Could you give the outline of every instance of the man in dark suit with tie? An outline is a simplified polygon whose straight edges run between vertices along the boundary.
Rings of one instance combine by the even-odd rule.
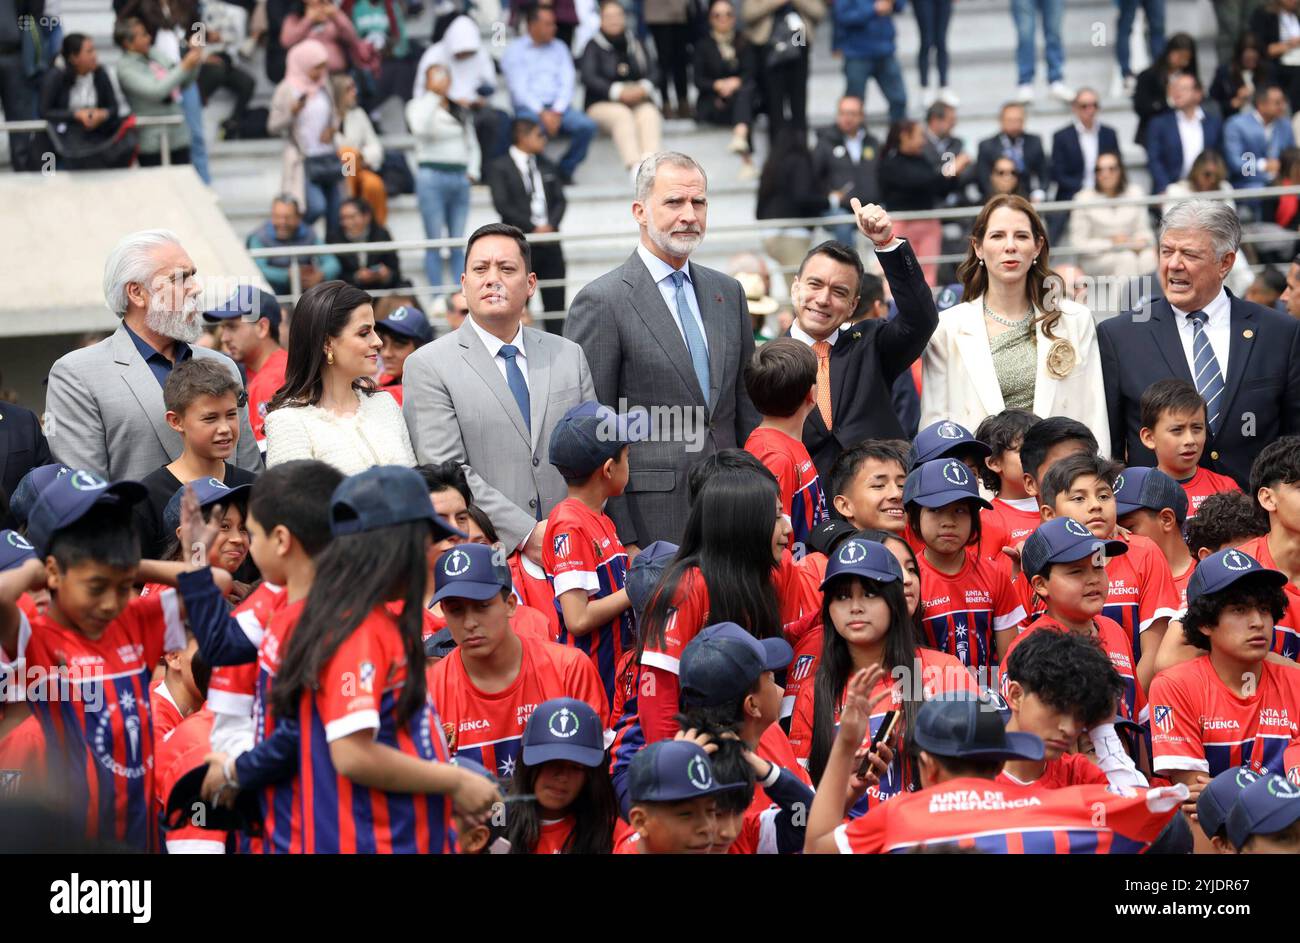
[[[14,523],[8,512],[8,500],[19,483],[33,468],[52,463],[54,459],[44,435],[39,418],[30,410],[13,403],[0,403],[0,499],[0,528],[14,527]]]
[[[1032,200],[1037,203],[1045,198],[1049,179],[1047,159],[1040,136],[1025,133],[1025,107],[1017,103],[1003,104],[1000,114],[1000,133],[980,142],[977,154],[977,181],[983,198],[987,199],[992,193],[991,177],[993,166],[999,157],[1007,156],[1015,162]]]
[[[1093,188],[1096,160],[1102,154],[1120,154],[1117,135],[1113,128],[1099,122],[1099,96],[1093,88],[1084,87],[1079,89],[1072,104],[1074,121],[1054,133],[1051,152],[1051,177],[1056,186],[1054,201],[1071,201],[1080,191]],[[1053,242],[1064,232],[1069,218],[1068,213],[1056,213],[1047,221]]]
[[[1154,455],[1140,443],[1142,393],[1157,380],[1173,378],[1193,383],[1207,403],[1208,432],[1200,464],[1247,486],[1251,465],[1262,448],[1280,436],[1300,432],[1300,322],[1280,312],[1232,296],[1222,285],[1234,262],[1242,231],[1235,212],[1221,201],[1185,201],[1173,205],[1165,214],[1160,228],[1158,277],[1165,297],[1138,310],[1101,323],[1098,334],[1114,457],[1132,465],[1155,465]]]
[[[905,438],[904,431],[892,406],[891,385],[923,352],[938,324],[938,310],[910,244],[894,236],[892,220],[880,206],[851,203],[861,232],[872,242],[900,313],[892,320],[865,320],[842,330],[857,306],[863,267],[857,252],[834,240],[814,247],[804,259],[791,289],[797,315],[788,335],[809,345],[818,358],[818,406],[806,420],[802,439],[823,481],[828,481],[831,466],[842,451],[868,438]]]
[[[515,226],[526,234],[545,234],[557,231],[566,209],[566,201],[558,167],[542,154],[547,140],[541,125],[532,120],[518,119],[512,125],[512,145],[507,153],[489,163],[485,175],[495,209],[504,223]],[[531,244],[533,269],[539,281],[563,280],[567,271],[560,242],[535,242]],[[566,308],[565,288],[560,285],[540,288],[545,312],[562,314]]]
[[[1168,79],[1168,97],[1172,107],[1152,118],[1147,129],[1146,146],[1153,194],[1163,193],[1169,184],[1182,179],[1199,153],[1208,150],[1219,150],[1222,138],[1222,122],[1216,116],[1208,114],[1201,108],[1203,93],[1199,80],[1190,73],[1175,73]]]
[[[565,323],[565,335],[583,347],[599,401],[622,412],[637,406],[647,409],[655,425],[651,441],[633,444],[630,454],[631,476],[623,497],[609,500],[608,511],[625,546],[632,552],[657,539],[680,542],[689,510],[687,480],[691,467],[718,449],[740,447],[760,420],[745,391],[742,367],[753,353],[754,339],[745,294],[737,280],[689,260],[706,233],[707,181],[702,167],[692,157],[676,152],[658,152],[642,162],[638,171],[632,212],[641,230],[640,244],[624,264],[589,283],[576,296]]]

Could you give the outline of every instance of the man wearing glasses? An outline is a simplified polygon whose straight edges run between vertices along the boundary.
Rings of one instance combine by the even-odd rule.
[[[1115,129],[1099,121],[1099,96],[1093,88],[1084,87],[1078,91],[1072,103],[1073,121],[1054,133],[1051,151],[1051,178],[1056,187],[1054,199],[1058,201],[1072,201],[1080,191],[1094,188],[1094,170],[1098,156],[1105,153],[1119,154],[1118,138]],[[1069,217],[1066,213],[1054,215],[1049,221],[1049,234],[1054,242],[1058,240],[1065,229]]]

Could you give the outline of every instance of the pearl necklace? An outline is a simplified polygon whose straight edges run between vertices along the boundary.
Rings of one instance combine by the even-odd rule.
[[[1032,308],[1021,318],[1017,320],[1009,320],[1002,317],[993,312],[985,301],[983,304],[983,311],[986,316],[997,323],[1009,328],[1016,328],[1023,327],[1034,311]]]

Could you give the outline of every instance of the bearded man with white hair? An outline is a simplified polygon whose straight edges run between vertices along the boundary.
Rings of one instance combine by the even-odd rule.
[[[192,358],[216,358],[238,379],[238,367],[224,354],[195,344],[203,332],[195,265],[173,232],[162,230],[147,230],[128,235],[118,243],[106,261],[103,282],[106,304],[121,321],[116,331],[102,342],[68,353],[55,362],[49,374],[45,426],[54,459],[74,468],[85,469],[108,479],[139,479],[181,456],[182,437],[168,426],[162,388],[175,365]],[[263,465],[249,423],[244,396],[240,396],[239,433],[232,464],[255,471]]]
[[[609,500],[607,511],[617,526],[621,541],[631,552],[656,540],[680,542],[689,511],[688,478],[691,467],[717,450],[741,447],[760,419],[745,390],[743,371],[755,348],[745,291],[735,278],[689,261],[707,231],[707,181],[703,168],[687,154],[668,151],[648,156],[638,168],[632,214],[641,231],[640,244],[624,264],[583,287],[571,304],[563,333],[584,349],[599,402],[623,412],[632,407],[645,407],[654,423],[651,440],[631,445],[630,478],[623,496]]]

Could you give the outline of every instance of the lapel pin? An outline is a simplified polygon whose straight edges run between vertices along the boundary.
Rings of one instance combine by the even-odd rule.
[[[1249,339],[1253,338],[1254,334],[1253,330],[1249,329],[1243,330],[1243,336],[1245,339]]]
[[[714,299],[715,303],[720,304],[723,302],[723,297],[719,294],[715,294]]]

